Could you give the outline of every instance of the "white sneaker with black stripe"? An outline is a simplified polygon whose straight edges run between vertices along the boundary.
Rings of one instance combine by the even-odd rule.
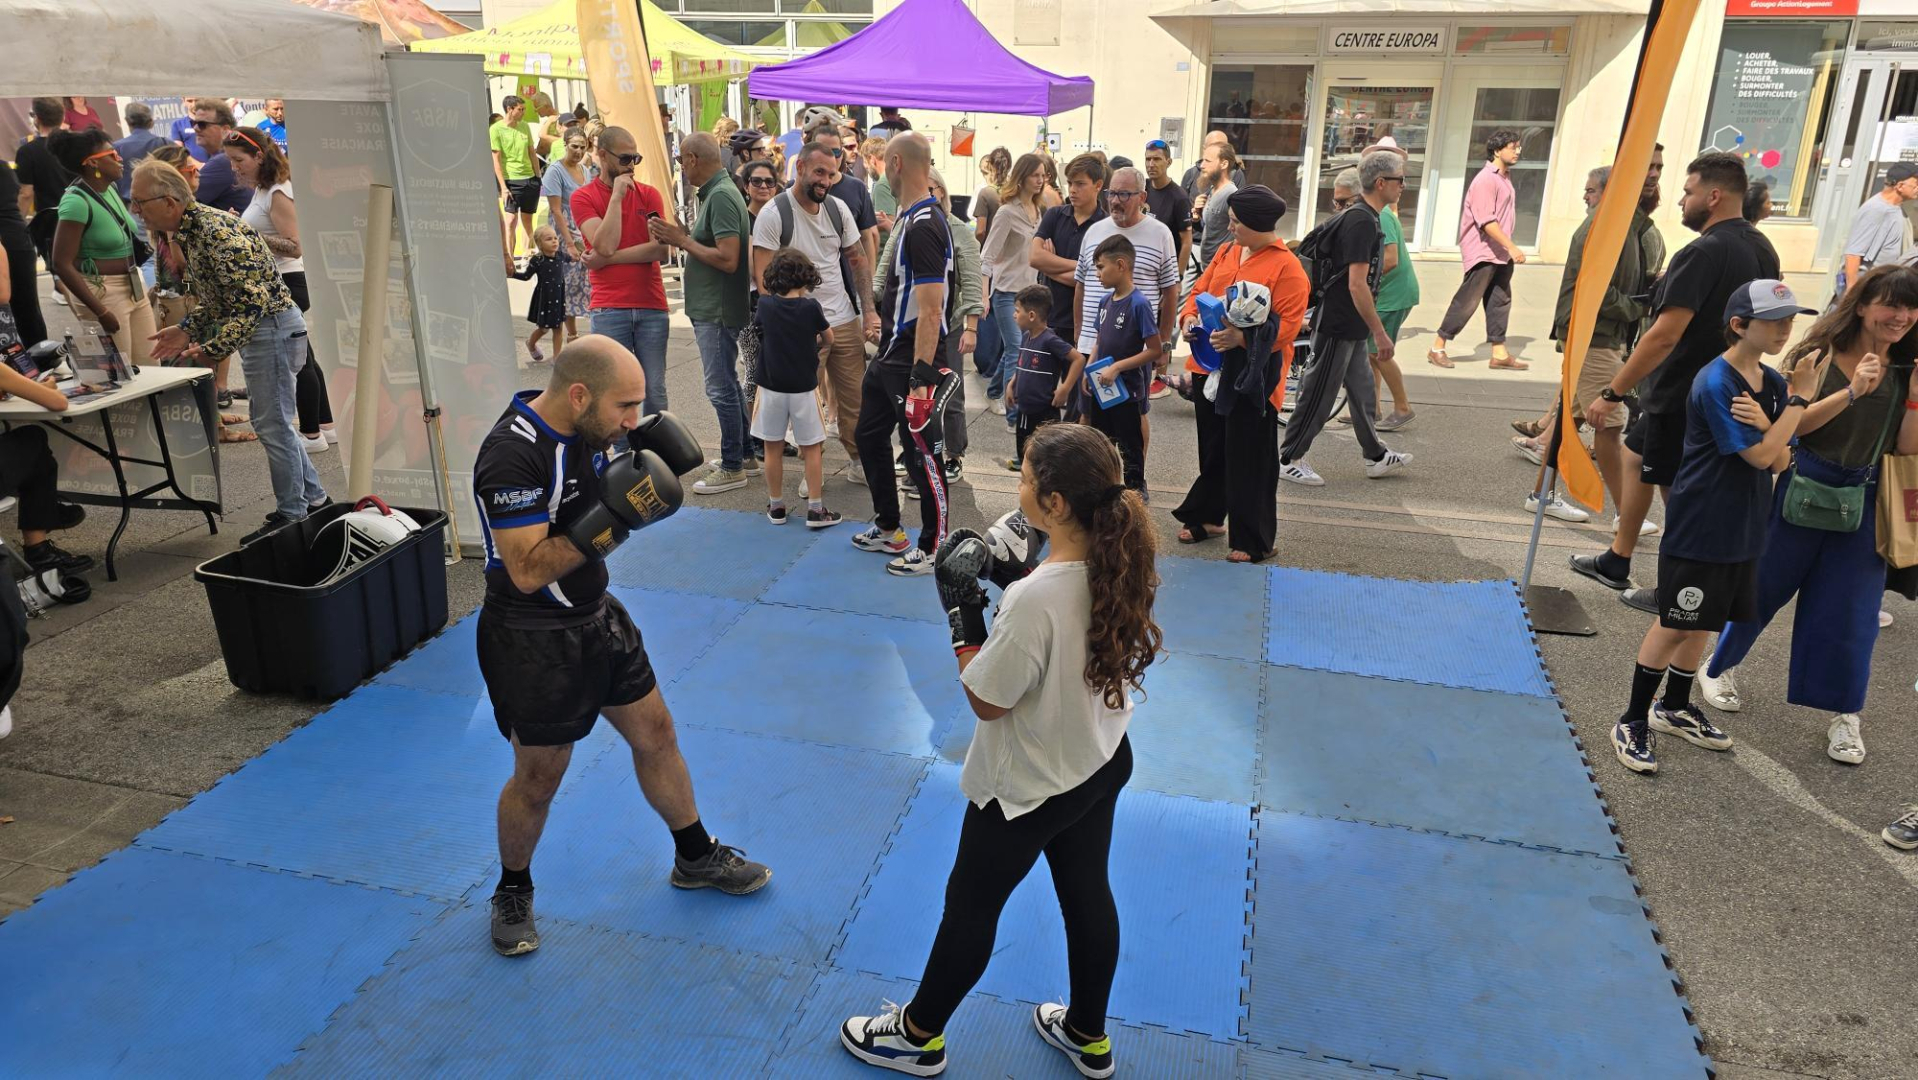
[[[904,1011],[889,1000],[880,1016],[852,1016],[841,1025],[841,1042],[847,1051],[866,1064],[916,1076],[927,1077],[940,1075],[946,1069],[945,1038],[936,1034],[922,1044],[914,1043],[905,1032]]]
[[[1116,1067],[1112,1053],[1110,1036],[1103,1036],[1090,1044],[1081,1044],[1068,1032],[1065,1020],[1068,1010],[1064,1004],[1050,1003],[1036,1006],[1033,1015],[1034,1023],[1041,1037],[1049,1045],[1065,1054],[1081,1075],[1094,1078],[1107,1078],[1114,1074]]]

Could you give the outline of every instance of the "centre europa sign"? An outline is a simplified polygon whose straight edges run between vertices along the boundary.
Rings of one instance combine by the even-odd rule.
[[[1446,31],[1441,27],[1402,29],[1350,29],[1333,26],[1328,32],[1326,51],[1336,53],[1368,52],[1373,53],[1416,54],[1444,52]]]

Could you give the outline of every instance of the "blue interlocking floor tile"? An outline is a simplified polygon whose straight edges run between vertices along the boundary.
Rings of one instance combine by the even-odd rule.
[[[606,560],[612,583],[625,587],[664,590],[750,601],[757,599],[816,540],[815,529],[770,526],[761,516],[687,506],[666,521],[637,533]]]
[[[1142,693],[1134,693],[1134,712],[1127,730],[1136,749],[1132,788],[1249,805],[1254,802],[1258,752],[1258,722],[1262,665],[1196,654],[1163,654],[1147,669]],[[978,722],[968,708],[961,709],[940,750],[948,761],[963,762]]]
[[[12,1076],[259,1076],[291,1057],[293,1049],[444,908],[426,899],[148,850],[118,851],[0,924],[7,990],[0,994],[0,1071]]]
[[[1161,581],[1154,605],[1154,618],[1164,634],[1164,648],[1175,653],[1195,653],[1251,661],[1263,660],[1265,653],[1265,607],[1267,600],[1266,568],[1213,560],[1163,556],[1157,563]]]
[[[1448,688],[1277,666],[1268,667],[1262,804],[1273,808],[1316,815],[1346,817],[1617,857],[1620,850],[1587,768],[1555,701],[1537,697]]]
[[[754,606],[719,639],[672,688],[670,703],[675,716],[685,723],[771,734],[828,744],[930,756],[964,700],[946,626],[868,615],[762,605]]]
[[[479,903],[453,912],[429,930],[301,1049],[283,1076],[424,1076],[499,1077],[556,1076],[743,1077],[763,1075],[780,1033],[796,1010],[813,973],[789,962],[687,943],[543,919],[539,952],[511,958],[497,956],[489,944],[487,908]]]
[[[1513,585],[1506,581],[1439,583],[1395,580],[1277,567],[1272,568],[1266,658],[1269,663],[1447,686],[1549,697],[1553,696]]]
[[[1114,1018],[1222,1038],[1240,1034],[1250,816],[1247,807],[1128,789],[1118,803],[1110,864],[1115,899],[1121,915],[1122,953],[1109,1007]],[[941,762],[931,768],[853,921],[836,967],[917,981],[935,935],[966,801],[958,789],[958,767]],[[1018,886],[1001,917],[993,962],[976,989],[1009,1000],[1033,1002],[1065,999],[1069,993],[1063,929],[1050,875],[1041,864]]]
[[[844,1050],[837,1032],[849,1016],[879,1014],[884,1001],[909,1002],[916,983],[836,970],[822,974],[770,1069],[770,1077],[860,1080],[876,1073]],[[945,1076],[955,1078],[1067,1078],[1079,1075],[1066,1058],[1039,1037],[1033,1019],[1033,1004],[1006,1001],[976,992],[964,1001],[946,1029],[949,1064]],[[1119,1075],[1168,1080],[1211,1080],[1235,1075],[1238,1045],[1147,1028],[1114,1026],[1108,1030]]]
[[[1253,1044],[1448,1077],[1618,1077],[1638,1080],[1705,1075],[1705,1063],[1627,869],[1620,860],[1544,852],[1512,846],[1269,811],[1261,814],[1252,931],[1249,1033]]]
[[[735,898],[712,890],[679,890],[667,884],[674,854],[670,833],[640,794],[629,755],[609,752],[582,775],[568,805],[555,808],[535,861],[541,911],[571,921],[696,941],[817,963],[825,962],[927,764],[921,758],[683,726],[678,741],[692,774],[703,824],[711,834],[773,868],[773,880],[757,893]]]
[[[884,569],[891,558],[856,548],[850,542],[852,523],[822,532],[820,538],[764,596],[765,602],[887,616],[946,624],[945,615],[931,577],[908,578],[891,575]]]
[[[375,684],[361,688],[138,838],[140,846],[203,855],[455,900],[486,875],[497,856],[495,816],[499,789],[512,772],[512,754],[484,700]]]
[[[451,624],[441,633],[386,669],[373,680],[374,684],[481,697],[486,692],[477,662],[476,639],[478,616],[477,611]]]

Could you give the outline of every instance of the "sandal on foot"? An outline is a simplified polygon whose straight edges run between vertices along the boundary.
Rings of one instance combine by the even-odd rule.
[[[1194,527],[1188,527],[1180,531],[1177,538],[1181,544],[1193,544],[1202,543],[1219,537],[1225,533],[1223,529],[1202,524]]]
[[[223,431],[219,433],[218,442],[222,444],[247,443],[258,441],[258,435],[251,431]]]

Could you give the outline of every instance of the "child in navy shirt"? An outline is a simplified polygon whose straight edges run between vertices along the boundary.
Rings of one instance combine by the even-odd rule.
[[[1015,298],[1015,323],[1023,334],[1015,369],[1008,381],[1006,393],[1017,409],[1016,456],[1003,462],[1011,472],[1020,472],[1027,442],[1039,425],[1058,420],[1080,381],[1086,358],[1050,329],[1048,322],[1052,306],[1051,291],[1044,284],[1023,288]]]
[[[1091,425],[1106,434],[1119,446],[1123,459],[1126,488],[1145,492],[1143,415],[1148,370],[1157,363],[1162,350],[1152,302],[1134,288],[1132,273],[1136,250],[1128,239],[1117,234],[1102,242],[1094,253],[1094,263],[1101,284],[1112,291],[1098,307],[1095,354],[1099,360],[1110,358],[1116,362],[1085,377],[1110,385],[1123,378],[1129,391],[1126,401],[1102,408],[1088,386],[1084,407]]]
[[[1629,705],[1611,732],[1615,754],[1628,771],[1656,773],[1651,734],[1654,729],[1711,750],[1729,750],[1734,741],[1690,703],[1690,691],[1711,634],[1729,621],[1750,620],[1756,615],[1758,561],[1764,546],[1772,496],[1772,475],[1789,463],[1790,446],[1819,375],[1815,357],[1805,357],[1791,373],[1791,384],[1762,361],[1786,348],[1795,315],[1817,313],[1801,305],[1781,281],[1760,279],[1734,292],[1724,313],[1730,347],[1695,376],[1687,401],[1685,438],[1679,468],[1668,495],[1666,528],[1659,559],[1658,616],[1639,646]],[[1662,700],[1653,701],[1661,680],[1666,685]]]

